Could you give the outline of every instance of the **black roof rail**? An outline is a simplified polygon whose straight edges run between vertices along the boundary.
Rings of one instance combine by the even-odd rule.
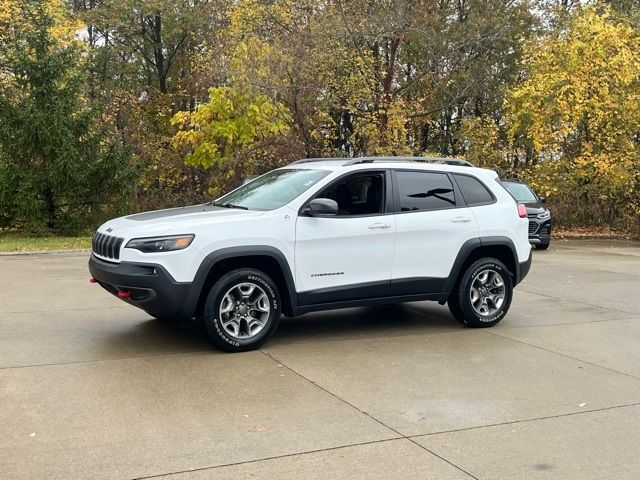
[[[443,157],[399,157],[368,157],[346,158],[335,157],[331,158],[310,158],[298,160],[291,163],[288,165],[294,165],[298,164],[328,161],[344,161],[343,166],[348,166],[365,163],[386,162],[411,162],[430,163],[474,167],[474,165],[464,159]]]
[[[474,165],[464,159],[441,157],[362,157],[358,158],[354,158],[343,165],[347,166],[364,163],[387,162],[411,162],[430,163],[474,167]]]
[[[334,158],[329,157],[325,158],[311,158],[301,159],[293,162],[288,165],[292,165],[306,163],[318,162],[327,161],[349,161],[349,158],[346,157],[342,158],[336,157]]]

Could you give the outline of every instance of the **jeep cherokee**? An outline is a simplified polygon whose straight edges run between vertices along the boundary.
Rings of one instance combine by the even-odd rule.
[[[462,160],[431,158],[370,157],[351,159],[305,159],[267,173],[207,204],[130,215],[105,222],[94,234],[89,267],[92,280],[117,297],[159,319],[197,319],[203,323],[212,342],[224,350],[237,352],[259,348],[274,332],[282,315],[295,316],[314,311],[368,305],[424,300],[446,302],[454,317],[470,327],[491,327],[503,319],[511,304],[513,287],[527,275],[531,262],[527,213],[503,187],[494,171],[474,167]]]

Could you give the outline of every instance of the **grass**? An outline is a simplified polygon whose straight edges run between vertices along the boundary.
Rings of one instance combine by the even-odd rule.
[[[89,249],[91,246],[91,237],[87,236],[73,237],[32,237],[7,235],[5,236],[0,236],[0,252],[35,252],[59,250]]]

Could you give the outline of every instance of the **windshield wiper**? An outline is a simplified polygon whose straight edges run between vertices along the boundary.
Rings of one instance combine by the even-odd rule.
[[[231,208],[245,210],[249,210],[249,208],[239,205],[228,203],[220,204],[222,203],[211,202],[211,205],[226,208]]]

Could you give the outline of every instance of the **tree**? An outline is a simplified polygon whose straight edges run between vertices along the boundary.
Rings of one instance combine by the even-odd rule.
[[[526,1],[479,0],[472,2],[434,1],[316,0],[267,2],[259,0],[242,0],[232,9],[229,36],[232,46],[231,77],[241,84],[248,84],[281,101],[293,112],[294,128],[305,145],[308,155],[331,154],[345,155],[422,153],[426,150],[450,154],[459,152],[458,133],[462,119],[483,115],[500,116],[503,99],[503,86],[516,78],[521,41],[534,21]]]
[[[273,102],[264,94],[255,94],[232,87],[210,88],[209,95],[209,102],[200,105],[192,112],[185,111],[177,113],[172,119],[172,124],[177,127],[178,131],[173,138],[173,144],[178,148],[185,148],[187,152],[185,162],[190,165],[207,169],[213,166],[220,167],[234,159],[242,151],[257,147],[264,148],[274,136],[286,133],[289,128],[290,115],[285,106],[278,102]]]
[[[640,148],[639,144],[640,118],[640,34],[606,8],[586,7],[575,11],[565,28],[527,49],[525,59],[525,80],[510,90],[506,102],[508,134],[520,161],[536,164],[532,179],[534,184],[545,193],[557,196],[561,191],[567,204],[574,205],[578,221],[598,221],[609,223],[625,217],[633,222],[640,213]],[[600,213],[600,218],[595,220],[591,214],[594,209]],[[523,144],[531,147],[518,150]]]
[[[91,216],[98,215],[103,205],[116,205],[134,179],[128,166],[128,154],[117,141],[110,138],[108,126],[101,124],[100,111],[87,105],[82,94],[86,81],[86,68],[83,47],[69,32],[69,28],[51,10],[53,2],[34,0],[18,4],[16,11],[24,25],[2,31],[0,42],[0,62],[11,86],[0,91],[0,220],[3,226],[17,226],[32,230],[51,229],[61,231],[73,231],[84,225]]]
[[[169,121],[177,111],[194,109],[197,104],[208,101],[208,88],[225,84],[227,80],[226,65],[228,58],[223,28],[228,22],[228,4],[236,0],[73,0],[74,9],[87,26],[82,35],[91,58],[88,94],[91,101],[106,105],[105,115],[114,126],[126,147],[133,152],[133,157],[141,172],[139,183],[133,199],[136,208],[141,210],[202,201],[212,177],[218,173],[216,169],[205,171],[185,165],[183,157],[171,147],[171,139],[175,132]]]

